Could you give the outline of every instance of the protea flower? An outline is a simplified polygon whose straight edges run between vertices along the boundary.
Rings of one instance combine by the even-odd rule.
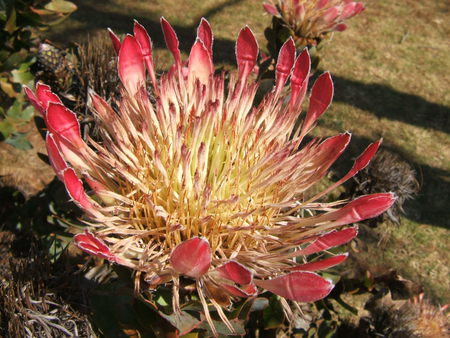
[[[173,285],[173,310],[180,311],[179,295],[180,279],[194,281],[207,320],[213,326],[208,306],[212,305],[226,325],[233,331],[224,311],[238,298],[254,296],[265,289],[293,302],[310,302],[326,297],[334,285],[315,272],[335,265],[346,259],[346,253],[311,261],[312,255],[349,241],[357,235],[357,227],[341,228],[345,225],[378,215],[390,207],[395,199],[391,192],[362,196],[342,206],[343,201],[324,203],[321,198],[367,165],[379,146],[379,141],[371,144],[342,179],[318,194],[310,192],[348,145],[351,136],[348,132],[322,140],[317,138],[305,143],[304,138],[332,101],[333,85],[329,72],[321,75],[312,88],[308,110],[301,126],[293,131],[294,122],[299,117],[309,78],[310,60],[306,49],[297,58],[293,40],[289,39],[282,48],[277,63],[275,88],[256,106],[252,105],[259,83],[251,79],[258,55],[258,43],[248,26],[240,31],[236,46],[238,71],[226,78],[225,73],[215,74],[212,59],[213,36],[208,22],[202,18],[188,61],[182,61],[175,32],[163,17],[161,23],[166,43],[176,61],[167,73],[156,79],[152,55],[152,43],[144,27],[135,21],[133,35],[128,35],[121,41],[111,32],[118,59],[118,70],[122,85],[121,97],[113,107],[95,93],[90,92],[90,104],[98,119],[101,141],[82,140],[76,115],[65,107],[46,85],[38,83],[35,92],[25,89],[30,100],[44,118],[48,129],[46,140],[50,162],[75,203],[87,213],[90,230],[75,236],[75,244],[87,253],[136,270],[136,290],[157,288],[161,284]],[[291,90],[288,97],[283,89],[289,77]],[[146,86],[146,69],[152,86]],[[83,182],[90,186],[90,191],[85,191]]]
[[[266,32],[270,42],[269,46],[276,48],[276,53],[283,42],[290,36],[294,39],[297,48],[301,49],[305,47],[312,48],[313,55],[315,58],[316,48],[331,32],[346,30],[347,26],[344,22],[348,19],[358,14],[364,10],[364,5],[360,2],[354,2],[350,0],[268,0],[262,4],[266,12],[273,16],[272,24],[272,28]],[[314,60],[316,64],[314,70],[317,66],[319,60]]]

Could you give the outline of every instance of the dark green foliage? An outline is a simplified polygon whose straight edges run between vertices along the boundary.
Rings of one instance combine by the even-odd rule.
[[[22,85],[33,86],[34,76],[29,69],[36,60],[34,56],[39,30],[59,23],[69,16],[77,7],[69,1],[57,0],[46,1],[38,0],[0,0],[0,140],[5,139],[10,144],[22,149],[29,149],[30,145],[18,132],[22,124],[30,121],[32,114],[28,114],[28,105],[25,101]],[[12,106],[15,111],[26,112],[20,115],[29,117],[27,118],[16,119],[10,112]]]

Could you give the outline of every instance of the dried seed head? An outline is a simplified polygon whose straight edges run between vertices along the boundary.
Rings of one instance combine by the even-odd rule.
[[[400,216],[404,211],[403,206],[406,201],[413,198],[418,192],[420,187],[416,177],[416,173],[407,162],[403,160],[396,154],[384,150],[377,153],[373,158],[369,166],[353,177],[353,181],[349,189],[350,196],[354,198],[358,196],[366,194],[379,193],[390,191],[394,192],[398,198],[393,207],[389,209],[386,213],[379,217],[371,219],[367,222],[372,226],[376,226],[380,222],[387,219],[396,223],[400,223]]]

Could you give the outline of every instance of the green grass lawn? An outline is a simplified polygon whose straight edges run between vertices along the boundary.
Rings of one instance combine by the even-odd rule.
[[[417,172],[421,190],[416,199],[406,204],[407,213],[399,226],[384,224],[376,230],[390,234],[382,247],[370,247],[366,253],[361,253],[372,265],[389,266],[397,270],[399,274],[424,285],[426,294],[443,303],[449,302],[450,280],[449,276],[450,256],[450,92],[450,78],[445,76],[450,68],[450,48],[447,40],[450,33],[448,22],[449,3],[433,0],[423,2],[411,0],[366,0],[366,11],[349,22],[349,30],[335,34],[331,42],[323,48],[321,69],[330,70],[335,82],[335,98],[333,104],[315,130],[315,134],[324,136],[347,130],[353,132],[353,142],[345,158],[354,157],[371,142],[383,136],[383,147],[398,154],[412,165]],[[215,34],[214,58],[218,64],[234,67],[234,41],[240,29],[247,23],[252,29],[264,51],[265,45],[263,30],[270,24],[270,17],[264,13],[259,0],[148,1],[127,1],[123,0],[95,1],[83,0],[77,2],[79,9],[62,25],[48,32],[48,38],[62,44],[82,40],[88,35],[109,27],[118,33],[132,32],[133,17],[137,19],[148,29],[157,49],[156,64],[158,69],[167,68],[169,54],[164,49],[162,33],[159,26],[159,16],[165,16],[179,33],[181,50],[186,54],[194,41],[196,27],[202,15],[209,20]]]

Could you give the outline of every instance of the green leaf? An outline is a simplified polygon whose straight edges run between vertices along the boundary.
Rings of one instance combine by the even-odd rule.
[[[18,69],[18,70],[23,72],[25,71],[29,71],[30,66],[34,63],[35,63],[36,59],[35,57],[34,57],[29,60],[29,61],[21,63]]]
[[[358,309],[343,301],[340,296],[336,297],[335,296],[335,301],[348,311],[355,315],[358,315]]]
[[[93,325],[101,332],[103,337],[127,337],[131,336],[138,337],[167,337],[169,332],[173,332],[174,328],[157,313],[141,301],[134,297],[134,291],[129,282],[119,279],[112,282],[97,287],[88,294],[93,316]]]
[[[324,320],[320,325],[318,329],[318,337],[329,338],[333,337],[337,329],[337,325],[335,321],[330,321]]]
[[[37,8],[30,8],[31,11],[39,16],[48,15],[53,14],[53,11]]]
[[[309,338],[315,337],[317,333],[317,328],[313,327],[312,327],[308,330],[307,335],[306,337]]]
[[[212,321],[219,335],[219,337],[223,336],[227,337],[228,336],[242,336],[246,334],[245,326],[245,322],[243,320],[234,319],[230,320],[230,322],[235,332],[234,335],[230,330],[223,322],[218,320],[214,320]],[[199,327],[200,329],[204,329],[208,330],[208,337],[213,335],[213,333],[207,321],[204,321]]]
[[[3,65],[2,69],[5,70],[10,70],[19,67],[21,63],[23,63],[28,56],[29,58],[29,53],[24,49],[22,49],[10,55],[7,59]]]
[[[191,332],[185,335],[183,335],[183,338],[199,338],[201,334],[200,332]]]
[[[29,41],[31,38],[32,33],[31,32],[30,30],[22,30],[19,35],[19,40],[21,40],[25,42],[25,43],[29,43]]]
[[[58,13],[68,14],[73,12],[77,9],[76,5],[69,1],[59,0],[55,0],[48,3],[45,7],[45,9]]]
[[[203,322],[185,311],[181,311],[181,314],[175,314],[167,315],[160,311],[159,314],[178,330],[180,335],[186,334],[199,327]]]
[[[15,31],[17,27],[16,24],[16,19],[17,17],[15,9],[13,8],[11,12],[5,25],[4,29],[6,32],[11,33]]]
[[[16,83],[19,83],[25,85],[32,81],[33,81],[34,77],[33,76],[28,70],[28,67],[27,70],[22,70],[16,69],[12,71],[11,70],[12,77],[12,81]]]
[[[321,275],[324,278],[329,280],[335,285],[340,281],[341,277],[341,276],[335,273],[327,272],[322,272]]]
[[[269,300],[269,306],[263,311],[264,327],[266,329],[272,329],[279,328],[283,323],[285,318],[281,303],[276,295],[272,295]]]
[[[126,292],[126,288],[120,288],[120,283],[113,283],[99,287],[90,294],[90,305],[93,312],[93,324],[107,337],[126,337],[122,332],[122,328],[125,327],[129,328],[133,326],[132,306],[133,300],[131,296]]]
[[[21,112],[20,117],[22,120],[29,121],[33,118],[34,114],[34,107],[30,105],[31,106],[28,106]]]
[[[255,298],[249,298],[247,299],[235,309],[230,317],[233,318],[238,318],[242,320],[248,320],[251,311],[252,312],[257,311],[261,311],[265,309],[269,306],[269,300],[266,298],[262,297],[259,297]]]
[[[6,113],[7,115],[14,118],[15,116],[19,114],[22,109],[22,105],[19,101],[15,100],[14,102],[9,108]]]
[[[172,304],[172,290],[168,288],[163,287],[159,287],[157,291],[154,296],[155,296],[156,303],[165,308],[164,311],[169,310],[169,313],[172,312],[171,306]]]
[[[271,78],[267,78],[263,79],[260,81],[260,85],[255,96],[255,105],[257,105],[262,101],[266,94],[270,92],[272,90],[275,83],[273,77]],[[272,76],[274,75],[273,73]]]
[[[363,283],[366,288],[371,292],[374,286],[374,279],[372,275],[369,271],[366,271],[364,278],[364,282]]]
[[[19,13],[21,14],[21,19],[22,19],[27,22],[30,26],[38,26],[42,25],[42,20],[41,16],[34,12],[33,9],[34,8],[28,8],[31,10],[29,11]]]
[[[9,52],[5,50],[0,50],[0,63],[3,63],[9,56]]]
[[[49,251],[49,257],[52,264],[56,262],[60,257],[63,252],[67,247],[71,241],[71,238],[58,235],[52,233],[42,239],[47,243],[48,253]]]
[[[257,297],[251,307],[250,312],[253,312],[262,311],[268,307],[269,305],[269,301],[267,298],[261,297]]]
[[[0,78],[0,87],[2,91],[10,97],[12,98],[17,96],[18,94],[14,89],[13,85],[5,78]]]
[[[167,322],[164,318],[159,315],[159,313],[146,303],[144,301],[136,300],[133,305],[133,309],[135,312],[135,317],[141,337],[148,338],[150,335],[145,333],[151,330],[156,337],[166,337],[175,336],[176,329]]]
[[[4,140],[5,143],[9,144],[18,149],[23,150],[29,150],[33,148],[29,141],[28,141],[26,137],[26,133],[19,132],[15,132],[17,133],[14,133],[9,137]]]
[[[0,132],[6,140],[6,138],[7,138],[16,130],[15,127],[10,121],[6,120],[1,120],[0,123]]]
[[[199,313],[203,311],[203,306],[200,301],[192,301],[187,304],[182,306],[182,310],[184,311],[191,312],[197,312]]]

